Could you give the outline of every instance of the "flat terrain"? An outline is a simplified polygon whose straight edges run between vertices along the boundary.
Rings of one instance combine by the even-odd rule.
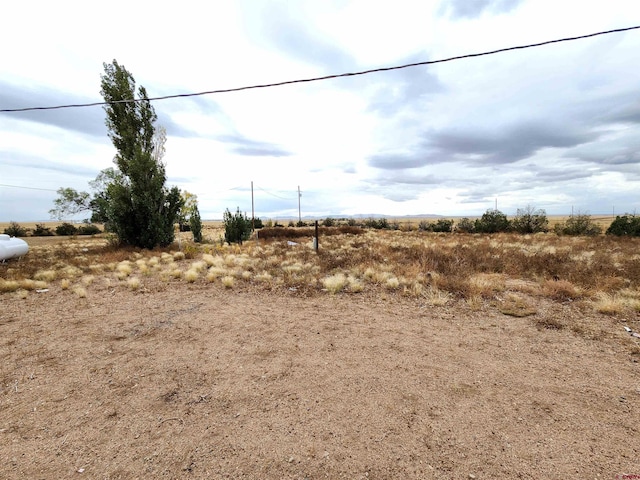
[[[148,281],[138,291],[107,284],[92,287],[84,298],[53,283],[47,292],[0,296],[0,478],[351,478],[531,478],[613,479],[622,474],[640,475],[640,371],[638,341],[623,330],[624,324],[638,329],[637,318],[623,321],[571,304],[536,298],[536,314],[522,318],[508,316],[484,303],[473,310],[460,299],[443,306],[429,306],[419,299],[382,293],[301,295],[286,286],[260,291],[249,284],[227,290],[218,284]]]

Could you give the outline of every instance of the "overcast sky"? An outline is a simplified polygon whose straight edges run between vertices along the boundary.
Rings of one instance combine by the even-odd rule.
[[[302,216],[381,214],[391,216],[429,214],[474,216],[496,206],[508,215],[528,205],[546,209],[548,214],[567,214],[573,209],[594,214],[640,210],[640,30],[439,64],[303,84],[153,102],[160,122],[168,131],[165,158],[169,184],[196,194],[203,219],[221,218],[225,209],[251,211],[250,185],[253,180],[256,215],[267,219],[298,215],[297,189],[300,185]],[[97,9],[92,2],[44,1],[3,3],[0,38],[0,109],[101,101],[99,80],[105,63],[117,59],[152,96],[196,92],[327,75],[432,60],[618,28],[640,25],[640,1],[587,2],[578,0],[396,0],[392,2],[328,0],[200,2],[185,0],[168,6],[155,2],[113,0]],[[47,221],[59,186],[85,190],[100,170],[113,166],[114,149],[107,135],[102,106],[61,110],[0,114],[0,221]]]

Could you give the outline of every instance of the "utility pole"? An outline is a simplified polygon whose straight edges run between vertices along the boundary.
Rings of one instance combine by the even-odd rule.
[[[298,186],[298,198],[299,216],[299,224],[301,224],[301,209],[300,202],[301,195],[300,186]]]
[[[252,213],[252,231],[255,231],[255,219],[254,200],[253,181],[251,181],[251,193]]]

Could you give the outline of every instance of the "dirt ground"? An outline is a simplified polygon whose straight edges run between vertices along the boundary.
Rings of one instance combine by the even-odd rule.
[[[336,295],[299,296],[293,291],[226,290],[208,285],[158,283],[137,291],[114,287],[92,288],[86,299],[55,287],[23,299],[5,293],[0,299],[0,478],[56,479],[61,478],[369,478],[450,478],[611,479],[640,474],[640,358],[637,341],[624,332],[625,322],[558,303],[539,303],[537,315],[515,319],[488,307],[473,312],[462,302],[434,308],[400,296]],[[570,317],[592,326],[588,336],[575,329],[544,328]]]

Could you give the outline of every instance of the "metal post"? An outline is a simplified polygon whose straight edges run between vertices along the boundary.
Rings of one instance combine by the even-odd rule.
[[[319,241],[318,224],[318,220],[315,220],[315,229],[314,248],[317,253],[319,246]]]
[[[298,197],[299,215],[299,224],[301,224],[301,214],[300,197],[301,197],[300,186],[298,186]]]

